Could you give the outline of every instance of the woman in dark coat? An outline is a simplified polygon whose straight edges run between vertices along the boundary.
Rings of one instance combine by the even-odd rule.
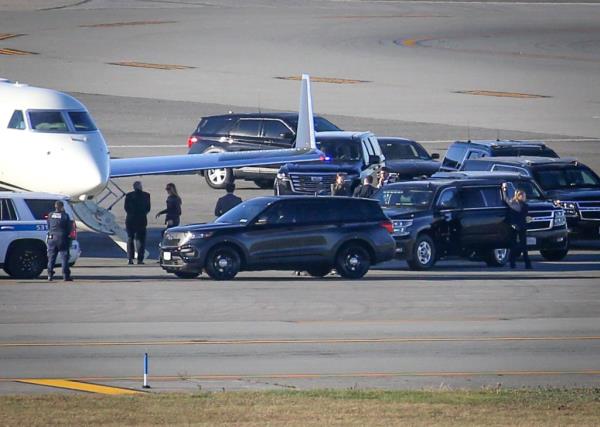
[[[166,229],[177,226],[180,224],[181,209],[182,201],[178,194],[176,187],[174,183],[168,183],[165,189],[167,191],[168,195],[166,202],[167,208],[161,211],[156,214],[156,219],[161,215],[166,214],[165,221]]]
[[[520,253],[522,253],[526,269],[533,269],[528,255],[527,242],[527,224],[530,220],[528,213],[528,206],[526,202],[526,194],[523,190],[517,189],[512,198],[509,198],[507,192],[507,185],[503,183],[502,188],[505,200],[509,208],[508,216],[507,220],[511,227],[512,232],[509,263],[511,268],[516,268],[516,261]]]
[[[341,173],[336,173],[335,183],[331,184],[331,196],[351,196],[350,190],[348,186],[345,182],[345,174]]]

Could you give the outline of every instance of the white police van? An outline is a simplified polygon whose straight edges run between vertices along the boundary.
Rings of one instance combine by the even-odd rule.
[[[0,192],[0,265],[6,273],[15,278],[37,278],[47,267],[47,248],[46,244],[47,228],[47,215],[54,210],[54,204],[56,200],[63,200],[65,204],[65,210],[74,221],[74,214],[65,197],[46,193],[18,192]],[[77,239],[75,227],[71,234],[70,265],[74,264],[79,257],[81,251]]]

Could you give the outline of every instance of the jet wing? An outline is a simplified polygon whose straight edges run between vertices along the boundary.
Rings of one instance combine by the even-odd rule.
[[[323,155],[317,148],[302,148],[298,149],[264,150],[200,154],[143,157],[110,159],[110,177],[114,178],[147,175],[178,174],[190,174],[209,169],[234,168],[250,166],[280,164],[320,160]]]

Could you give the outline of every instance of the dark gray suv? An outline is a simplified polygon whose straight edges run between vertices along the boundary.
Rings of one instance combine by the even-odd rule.
[[[194,278],[204,270],[214,280],[230,280],[241,270],[304,270],[314,277],[324,277],[334,268],[343,277],[353,279],[364,277],[371,265],[393,259],[395,248],[392,224],[375,200],[338,197],[317,197],[292,196],[288,197],[260,197],[244,202],[217,219],[213,223],[190,225],[167,230],[161,243],[160,263],[163,269],[182,278]]]

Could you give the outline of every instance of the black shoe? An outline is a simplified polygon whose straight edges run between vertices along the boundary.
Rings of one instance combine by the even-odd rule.
[[[128,263],[128,265],[133,265],[134,264],[133,260],[129,260]]]
[[[142,261],[138,261],[137,264],[140,265],[144,265],[144,262]]]
[[[53,282],[53,275],[49,275],[47,278],[47,281],[51,282],[52,280]]]
[[[71,277],[67,277],[63,279],[63,281],[70,282],[74,281],[73,280],[73,278]]]

